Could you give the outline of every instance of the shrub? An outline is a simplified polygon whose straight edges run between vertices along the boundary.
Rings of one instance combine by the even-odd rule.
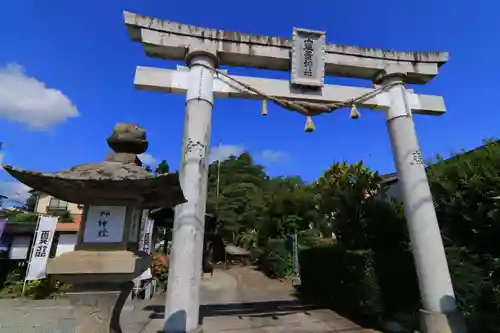
[[[23,269],[18,268],[9,272],[6,277],[4,282],[0,293],[2,297],[20,297],[22,292],[24,271]]]
[[[321,235],[319,231],[315,229],[306,229],[308,230],[299,231],[298,234],[298,240],[301,247],[309,248],[310,247],[314,247],[319,245],[322,239]]]
[[[264,247],[263,247],[255,247],[251,249],[250,256],[252,263],[254,263],[259,264],[263,259],[264,261],[265,249]]]
[[[169,259],[167,255],[157,252],[152,253],[152,258],[151,269],[153,278],[155,278],[160,286],[164,289],[168,288],[167,287],[168,279]]]
[[[364,202],[364,215],[368,240],[367,248],[373,251],[376,268],[376,273],[381,291],[381,300],[384,305],[384,314],[390,316],[395,313],[412,312],[419,307],[420,299],[416,272],[404,215],[402,203],[376,199]]]
[[[46,278],[44,279],[31,281],[27,281],[24,287],[24,297],[29,297],[35,299],[53,298],[60,296],[70,290],[70,285],[61,282],[56,280]],[[0,292],[0,296],[4,297],[13,298],[21,297],[23,289],[23,277],[24,275],[21,269],[16,269],[9,273]]]
[[[68,211],[67,210],[63,212],[58,216],[58,222],[65,223],[65,222],[68,223],[74,222],[74,218],[72,214]]]
[[[380,289],[376,274],[374,254],[371,250],[348,251],[337,245],[324,245],[300,251],[300,260],[302,291],[316,300],[329,305],[341,313],[354,317],[372,320],[376,320],[383,312],[380,296]]]
[[[490,266],[486,263],[492,259],[472,253],[464,247],[451,246],[446,248],[447,257],[450,268],[454,289],[458,304],[466,318],[471,332],[500,332],[500,320],[497,315],[500,310],[500,291],[497,284],[493,281],[486,267]]]
[[[63,283],[60,281],[46,278],[45,279],[30,281],[26,282],[24,297],[30,297],[34,299],[39,299],[52,298],[60,296],[69,291],[70,285]]]
[[[8,219],[9,222],[18,223],[36,222],[38,218],[38,214],[33,212],[21,212],[23,213],[18,213],[12,216],[9,216]]]
[[[292,274],[293,270],[292,256],[290,251],[287,247],[287,241],[283,239],[269,239],[266,244],[262,248],[262,253],[260,258],[259,263],[264,272],[268,275],[272,277],[281,278],[289,276]]]

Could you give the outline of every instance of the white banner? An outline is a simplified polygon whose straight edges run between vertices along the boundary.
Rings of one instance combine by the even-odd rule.
[[[146,218],[146,219],[142,221],[141,226],[142,224],[141,231],[141,237],[139,243],[139,251],[143,251],[149,254],[151,253],[151,246],[153,233],[154,221]],[[151,269],[149,268],[136,279],[141,280],[151,279],[152,277]]]
[[[38,280],[46,277],[46,267],[52,245],[58,219],[58,217],[48,216],[40,216],[38,222],[35,236],[35,240],[32,247],[26,275],[25,281]]]

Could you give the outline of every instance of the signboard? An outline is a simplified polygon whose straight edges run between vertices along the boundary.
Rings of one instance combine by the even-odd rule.
[[[143,251],[147,253],[151,253],[151,246],[154,221],[149,219],[146,219],[143,224],[143,229],[141,233],[141,238],[139,248],[139,250]]]
[[[152,243],[153,239],[152,238],[154,225],[154,221],[150,219],[144,219],[141,224],[142,224],[141,233],[141,238],[139,242],[139,251],[143,251],[149,254],[151,253]],[[149,268],[136,279],[143,280],[152,278],[151,269]]]
[[[325,32],[305,29],[294,28],[293,32],[292,43],[291,72],[291,83],[297,85],[313,87],[321,87],[324,85],[325,49],[325,44],[326,40],[325,36]]]
[[[89,206],[87,213],[83,238],[83,243],[117,243],[122,242],[124,230],[126,214],[126,206]]]
[[[56,228],[58,217],[48,216],[41,216],[38,221],[35,237],[35,240],[32,247],[25,280],[26,281],[42,279],[46,277],[46,266],[50,253]]]

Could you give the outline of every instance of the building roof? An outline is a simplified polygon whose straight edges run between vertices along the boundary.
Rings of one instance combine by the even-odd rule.
[[[398,180],[397,172],[394,172],[392,173],[381,175],[383,185],[384,184],[389,184],[394,182]]]
[[[56,231],[74,232],[78,232],[80,228],[82,220],[82,215],[80,214],[72,214],[74,221],[72,222],[58,222],[56,226]]]

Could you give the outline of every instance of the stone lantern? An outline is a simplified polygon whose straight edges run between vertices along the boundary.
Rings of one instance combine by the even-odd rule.
[[[84,205],[84,216],[74,251],[64,253],[60,256],[50,260],[47,266],[48,275],[71,285],[72,289],[67,295],[74,309],[77,333],[103,332],[122,333],[119,322],[121,310],[133,287],[132,279],[138,276],[150,266],[150,257],[146,252],[137,251],[142,210],[175,206],[186,201],[182,192],[177,174],[154,175],[142,168],[142,164],[137,155],[146,152],[148,145],[145,130],[135,124],[121,123],[116,125],[111,136],[107,140],[109,146],[114,152],[109,153],[104,162],[84,164],[56,173],[43,173],[23,170],[9,166],[4,166],[5,170],[16,179],[37,191],[51,195],[59,199]]]

